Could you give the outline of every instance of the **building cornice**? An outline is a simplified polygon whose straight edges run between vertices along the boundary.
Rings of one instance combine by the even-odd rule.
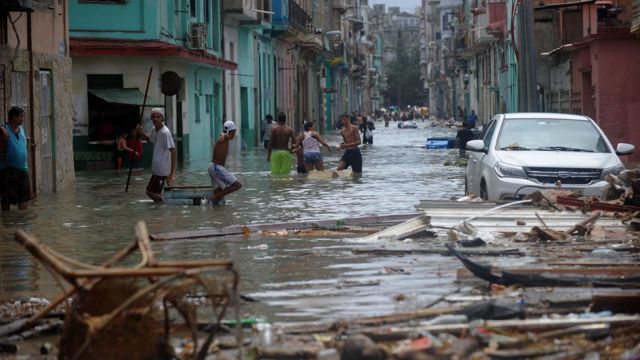
[[[70,40],[70,52],[71,56],[128,56],[154,57],[174,57],[209,65],[213,67],[229,70],[236,70],[238,66],[236,63],[230,61],[209,53],[203,49],[190,49],[167,43],[157,40],[131,40],[115,39],[93,38],[78,38],[72,37]]]

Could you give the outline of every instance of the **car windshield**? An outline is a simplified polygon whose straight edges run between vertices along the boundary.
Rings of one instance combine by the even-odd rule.
[[[601,153],[610,151],[605,141],[597,129],[590,121],[562,119],[504,119],[497,143],[497,149],[501,150],[522,151],[558,151],[591,152]]]

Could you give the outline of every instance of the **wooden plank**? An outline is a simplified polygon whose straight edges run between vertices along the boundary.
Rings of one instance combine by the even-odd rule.
[[[243,225],[236,225],[220,228],[153,234],[151,235],[151,239],[155,241],[179,240],[238,235],[248,232],[253,233],[260,231],[308,229],[313,228],[326,228],[333,229],[348,226],[356,226],[375,225],[375,226],[395,224],[415,217],[421,215],[418,213],[405,214],[378,216],[371,216],[341,219],[313,221],[279,223]]]
[[[451,253],[446,249],[438,248],[424,249],[426,248],[406,249],[397,249],[375,248],[357,248],[352,249],[352,253],[357,254],[384,255],[398,256],[402,255],[423,254],[432,254],[446,256],[451,256]],[[473,249],[462,249],[458,251],[465,256],[526,256],[517,248],[503,248],[489,249],[485,248],[480,250]]]
[[[618,267],[633,266],[637,266],[640,271],[640,263],[622,262],[617,262],[605,261],[607,262],[599,261],[567,261],[565,262],[546,262],[546,265],[553,266],[580,266],[603,267]]]
[[[498,269],[501,270],[521,274],[552,275],[560,276],[562,275],[598,277],[611,277],[632,276],[636,275],[640,271],[640,267],[636,266],[632,266],[628,267],[604,268],[510,268]],[[469,280],[476,279],[478,278],[465,268],[461,268],[457,270],[457,280]]]
[[[640,313],[640,294],[618,293],[611,293],[607,294],[594,294],[592,297],[591,311],[595,312],[606,311],[611,311],[615,313],[635,314]]]

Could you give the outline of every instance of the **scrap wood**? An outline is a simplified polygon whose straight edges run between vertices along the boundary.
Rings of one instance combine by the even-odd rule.
[[[156,234],[150,236],[153,241],[183,240],[187,239],[208,238],[237,235],[241,235],[248,229],[251,233],[260,231],[277,230],[285,229],[287,230],[302,229],[325,228],[338,228],[346,226],[370,226],[379,227],[386,224],[394,225],[420,215],[415,212],[410,214],[400,214],[394,215],[372,216],[327,220],[320,220],[312,222],[306,221],[297,222],[277,223],[242,225],[235,225],[222,228],[217,228]]]
[[[97,267],[67,258],[50,249],[35,238],[20,230],[16,231],[15,240],[22,245],[47,268],[52,270],[54,275],[60,276],[73,286],[73,291],[65,290],[61,297],[69,296],[73,292],[79,292],[80,296],[89,293],[94,286],[107,278],[121,278],[125,279],[148,278],[151,284],[139,289],[106,313],[94,314],[67,314],[68,318],[75,319],[84,324],[79,334],[73,335],[76,339],[66,353],[60,352],[65,356],[76,358],[90,356],[86,351],[124,350],[114,346],[109,347],[109,339],[102,339],[96,335],[109,328],[115,319],[121,319],[122,315],[132,311],[142,315],[136,309],[136,304],[143,303],[150,304],[160,299],[169,299],[188,324],[191,320],[189,313],[182,311],[176,300],[168,298],[183,286],[191,287],[198,286],[203,287],[209,294],[214,315],[213,319],[219,324],[226,313],[227,307],[233,302],[237,307],[237,296],[238,274],[233,268],[233,263],[228,260],[208,260],[193,262],[186,261],[176,262],[164,262],[156,261],[151,248],[145,224],[141,222],[136,227],[136,247],[142,254],[140,263],[132,268],[115,268]],[[229,275],[214,281],[201,277],[213,270],[224,271]],[[204,358],[215,333],[211,331],[197,358]],[[123,257],[130,253],[130,247],[117,254]],[[101,340],[102,350],[96,350],[95,340]],[[197,334],[193,334],[193,342],[197,345]],[[242,338],[240,326],[238,327],[238,339]],[[79,338],[75,335],[84,336],[84,343]],[[169,314],[165,306],[165,315]],[[148,352],[143,356],[151,356]],[[169,335],[165,329],[165,336]]]
[[[557,197],[558,204],[576,207],[584,211],[600,210],[612,212],[635,212],[640,211],[640,207],[631,205],[619,205],[606,202],[600,201],[596,198],[576,198],[561,196]]]
[[[572,234],[580,229],[580,227],[585,227],[591,223],[595,222],[601,215],[601,211],[596,211],[587,218],[581,222],[565,232],[565,234],[569,235],[573,235]],[[583,233],[579,235],[584,235],[584,233]]]
[[[640,267],[636,266],[628,266],[624,267],[604,268],[506,268],[500,269],[500,271],[524,275],[547,275],[562,275],[581,276],[585,277],[592,276],[598,276],[599,278],[612,277],[626,277],[638,274]],[[457,270],[456,274],[457,280],[466,280],[474,278],[475,274],[466,268],[462,268]]]
[[[530,331],[534,332],[539,331],[545,332],[555,329],[562,329],[595,324],[606,324],[611,327],[615,327],[638,324],[640,317],[639,315],[616,315],[618,316],[588,317],[582,317],[578,318],[572,317],[554,318],[494,320],[477,320],[472,323],[438,324],[434,325],[406,326],[384,327],[369,329],[363,329],[362,333],[367,335],[380,334],[386,333],[390,336],[399,337],[403,336],[406,338],[413,336],[417,333],[460,333],[467,332],[472,329],[485,329],[491,331]]]
[[[542,229],[537,226],[533,226],[531,230],[529,237],[529,241],[537,241],[535,240],[543,241],[547,241],[552,240],[557,241],[565,239],[567,235],[563,232],[547,228],[548,229]]]
[[[304,345],[284,343],[286,347],[266,346],[258,346],[256,359],[315,359],[320,351],[325,349],[324,345],[318,344]]]
[[[425,254],[433,254],[445,256],[451,255],[451,253],[444,249],[425,249],[421,248],[415,249],[397,249],[375,248],[354,248],[351,253],[358,254],[387,255],[398,255]],[[467,256],[524,256],[526,255],[517,248],[508,248],[502,249],[496,248],[494,249],[485,248],[481,249],[468,249],[460,250],[461,253]]]
[[[535,274],[520,274],[502,270],[491,266],[479,264],[472,261],[463,256],[461,252],[457,250],[450,244],[446,244],[447,249],[462,262],[464,266],[476,276],[486,281],[503,285],[518,285],[534,287],[539,286],[545,287],[550,286],[562,286],[566,287],[579,286],[600,286],[605,287],[640,286],[640,276],[623,277],[613,278],[599,278],[568,276],[551,276]]]
[[[625,293],[614,293],[608,294],[594,294],[592,297],[592,303],[589,309],[594,312],[604,311],[606,310],[615,313],[635,314],[640,313],[640,307],[637,305],[640,304],[640,293],[633,294]]]

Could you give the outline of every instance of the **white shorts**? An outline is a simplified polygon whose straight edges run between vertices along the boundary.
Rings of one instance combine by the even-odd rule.
[[[221,189],[225,189],[237,181],[237,178],[222,166],[214,163],[211,163],[208,168],[208,173],[210,177],[212,185],[214,189],[218,187]]]

